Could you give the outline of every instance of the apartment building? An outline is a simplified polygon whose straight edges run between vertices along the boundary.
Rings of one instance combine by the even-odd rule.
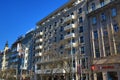
[[[37,23],[35,43],[35,57],[36,61],[35,66],[35,80],[49,80],[53,79],[56,80],[57,77],[57,79],[68,80],[78,80],[82,79],[85,80],[85,79],[89,80],[91,72],[90,65],[90,43],[89,28],[87,23],[87,19],[86,15],[87,5],[86,6],[87,1],[85,0],[70,0],[69,2],[65,4],[43,19],[41,20]]]
[[[91,53],[93,57],[92,60],[92,62],[93,66],[91,67],[93,71],[93,76],[92,80],[120,80],[120,58],[119,60],[120,54],[120,21],[120,0],[89,0],[88,3],[88,12],[87,14],[89,22],[90,32],[91,45],[92,49]]]
[[[9,49],[8,46],[8,42],[6,42],[3,53],[3,56],[0,58],[2,58],[2,62],[1,69],[3,71],[7,69],[8,67],[8,56],[7,56],[9,52],[8,53]]]
[[[11,49],[11,53],[9,55],[9,59],[8,57],[9,61],[9,70],[12,70],[14,74],[14,77],[15,75],[17,80],[20,76],[21,76],[25,77],[30,75],[28,75],[29,73],[30,68],[31,70],[32,64],[32,59],[33,61],[32,56],[33,52],[32,54],[33,49],[32,51],[33,48],[32,47],[33,42],[31,41],[35,38],[33,38],[34,32],[34,30],[27,32],[25,35],[21,36],[12,44]]]

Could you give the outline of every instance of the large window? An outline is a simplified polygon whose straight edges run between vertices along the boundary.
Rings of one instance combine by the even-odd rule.
[[[96,31],[92,32],[94,33],[94,39],[98,39],[98,32]]]
[[[118,24],[114,24],[113,27],[114,31],[116,32],[120,31],[119,30]]]
[[[106,20],[106,16],[105,13],[101,13],[101,19],[102,21]]]
[[[96,24],[97,23],[97,19],[98,18],[94,17],[92,19],[92,24]]]
[[[83,45],[80,49],[82,55],[83,54],[85,53],[85,49]]]
[[[79,23],[82,23],[83,22],[83,18],[81,16],[79,19]]]
[[[84,37],[82,35],[80,38],[80,43],[84,43]]]
[[[95,54],[96,58],[99,58],[100,56],[99,48],[98,48],[96,49],[95,50]]]
[[[117,9],[116,8],[112,8],[111,11],[113,17],[117,15]]]
[[[82,33],[83,31],[83,26],[80,26],[79,29],[79,33]]]
[[[82,9],[81,7],[78,11],[78,14],[81,14],[82,13]]]
[[[95,3],[92,3],[91,8],[92,6],[92,11],[95,10]]]

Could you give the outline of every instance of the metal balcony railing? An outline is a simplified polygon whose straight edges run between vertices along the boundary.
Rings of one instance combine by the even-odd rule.
[[[65,48],[71,48],[71,46],[74,47],[78,46],[77,45],[74,41],[71,45],[71,43],[65,45]]]
[[[41,44],[40,46],[36,46],[35,49],[36,51],[38,49],[42,49],[43,48]]]
[[[43,54],[41,53],[36,53],[35,56],[41,56]]]
[[[64,22],[68,22],[70,20],[75,19],[75,15],[71,15],[67,17],[64,19]]]
[[[76,27],[76,24],[74,23],[69,25],[68,25],[65,27],[64,28],[65,31]]]
[[[40,39],[36,40],[36,43],[42,42],[43,40],[44,39]]]
[[[63,37],[66,39],[73,37],[75,37],[75,33],[71,33],[66,35]]]
[[[36,37],[44,34],[42,33],[44,32],[40,32],[36,34]]]

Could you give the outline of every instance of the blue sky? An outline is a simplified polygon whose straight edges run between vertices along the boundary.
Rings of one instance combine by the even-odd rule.
[[[5,42],[8,41],[10,47],[11,45],[17,38],[18,37],[21,35],[23,35],[28,31],[33,28],[35,28],[35,24],[43,18],[61,6],[67,2],[69,0],[0,0],[0,50],[3,50],[4,48]]]

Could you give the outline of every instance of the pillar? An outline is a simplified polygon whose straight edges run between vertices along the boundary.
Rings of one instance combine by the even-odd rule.
[[[117,72],[118,80],[120,80],[120,71]]]
[[[94,80],[97,80],[97,74],[95,73],[93,74]]]
[[[107,72],[102,72],[103,80],[108,80]]]

